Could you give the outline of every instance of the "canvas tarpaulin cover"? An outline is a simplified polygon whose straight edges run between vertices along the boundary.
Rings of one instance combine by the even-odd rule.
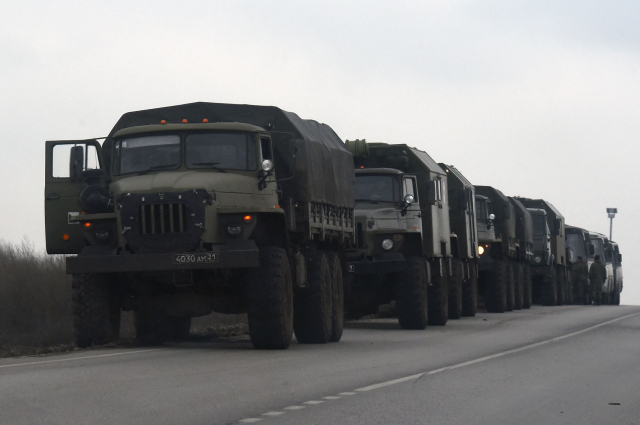
[[[323,202],[342,207],[354,207],[354,168],[352,155],[345,147],[344,143],[328,125],[311,120],[302,119],[294,113],[284,111],[278,107],[197,102],[188,104],[130,112],[123,115],[111,131],[107,140],[110,144],[113,134],[124,128],[146,125],[157,125],[164,119],[168,123],[181,123],[184,118],[190,123],[199,123],[206,119],[211,123],[218,122],[237,122],[255,125],[272,132],[277,177],[284,175],[291,176],[290,167],[295,166],[293,177],[279,182],[283,190],[283,196],[302,202],[308,201]],[[297,149],[294,162],[289,153],[291,136]]]

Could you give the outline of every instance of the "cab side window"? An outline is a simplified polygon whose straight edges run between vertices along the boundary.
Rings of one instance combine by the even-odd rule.
[[[95,146],[80,143],[78,144],[58,144],[53,147],[52,164],[52,177],[57,178],[70,178],[70,163],[72,155],[74,155],[77,163],[78,170],[83,171],[97,169],[101,168],[97,150]]]
[[[412,195],[414,198],[414,203],[418,202],[417,191],[416,182],[414,178],[408,177],[407,177],[403,179],[403,198],[408,195]]]

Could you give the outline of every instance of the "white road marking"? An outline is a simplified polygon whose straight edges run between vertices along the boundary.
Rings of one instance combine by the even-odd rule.
[[[313,405],[317,405],[325,402],[323,401],[314,400],[310,401],[304,402],[304,404]]]
[[[24,366],[37,365],[43,364],[65,362],[76,361],[99,358],[110,357],[135,354],[160,350],[160,348],[155,349],[150,349],[131,351],[98,355],[79,357],[68,358],[51,360],[28,362],[12,364],[4,365],[0,365],[0,368],[7,368]]]
[[[263,418],[248,418],[238,421],[241,423],[253,423],[258,422],[263,420]]]
[[[342,392],[338,394],[344,396],[349,396],[357,394],[354,392]]]
[[[323,399],[330,400],[334,400],[342,398],[338,396],[325,396],[327,397],[323,397]]]
[[[261,414],[264,416],[277,416],[282,415],[286,412],[273,411],[272,411]]]
[[[392,380],[356,389],[355,391],[364,392],[373,390],[417,379],[425,375],[431,375],[445,371],[459,368],[475,364],[496,358],[527,350],[575,336],[633,316],[639,315],[640,313],[634,313],[614,319],[571,333],[532,344],[522,347],[505,351],[473,360],[433,370],[428,372],[424,372],[405,377]]]
[[[306,406],[290,406],[283,409],[288,410],[300,410],[306,408]]]

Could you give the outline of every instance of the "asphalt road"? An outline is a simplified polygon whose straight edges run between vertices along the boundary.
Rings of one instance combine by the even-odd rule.
[[[640,306],[537,307],[527,310],[503,314],[481,314],[422,331],[402,331],[392,319],[350,323],[340,343],[324,345],[293,345],[287,351],[261,351],[252,349],[249,341],[243,338],[176,344],[153,349],[141,348],[85,350],[63,355],[0,360],[0,424],[215,424],[260,422],[266,424],[480,424],[525,423],[640,424]]]

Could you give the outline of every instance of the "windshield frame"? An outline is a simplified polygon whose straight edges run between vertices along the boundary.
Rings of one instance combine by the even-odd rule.
[[[253,173],[257,171],[262,160],[263,155],[260,144],[257,140],[255,133],[246,131],[222,130],[204,130],[200,131],[188,130],[190,131],[162,132],[154,132],[137,134],[121,137],[114,140],[111,161],[112,176],[126,176],[130,175],[143,174],[147,172],[157,172],[183,170],[198,171],[211,171],[216,169],[237,172]],[[211,166],[207,166],[187,167],[186,138],[191,135],[204,134],[212,134],[210,133],[233,134],[245,134],[248,147],[254,149],[254,165],[249,163],[249,158],[247,158],[247,169],[228,168]],[[118,151],[123,141],[128,141],[138,139],[157,137],[163,136],[174,136],[179,138],[179,161],[177,166],[169,168],[163,168],[153,169],[155,165],[150,168],[126,172],[121,171],[121,166],[122,156]],[[247,149],[247,157],[249,154],[249,149]],[[251,164],[255,168],[250,168]]]
[[[401,202],[402,194],[402,188],[401,177],[399,174],[383,173],[357,173],[355,178],[354,185],[354,198],[355,202],[381,203],[379,202],[396,204]],[[356,194],[356,190],[358,178],[364,178],[367,177],[378,177],[387,178],[392,180],[392,186],[391,190],[392,192],[393,200],[381,199],[378,200],[374,199],[370,199],[358,198]]]
[[[153,171],[163,171],[176,170],[182,167],[182,140],[180,135],[175,133],[155,133],[157,134],[140,135],[136,135],[132,137],[124,137],[114,141],[112,164],[113,175],[123,175],[138,174]],[[171,138],[176,136],[178,141],[177,145],[178,149],[177,164],[161,164],[149,165],[149,167],[139,169],[132,171],[122,172],[122,153],[121,147],[124,142],[137,141],[144,139],[161,138]],[[153,169],[159,167],[155,170]]]

